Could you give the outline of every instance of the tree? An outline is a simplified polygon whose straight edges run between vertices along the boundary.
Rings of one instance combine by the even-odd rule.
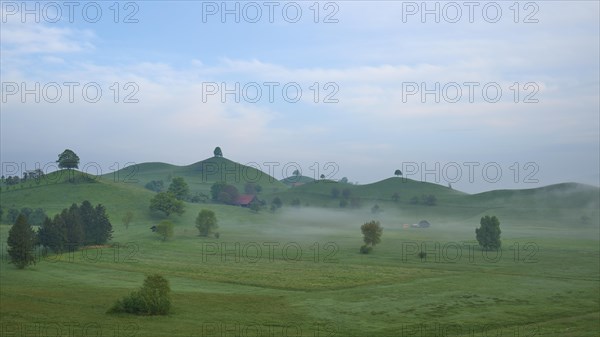
[[[212,200],[217,201],[219,196],[219,195],[225,186],[227,186],[226,182],[221,182],[215,182],[211,187],[211,194]]]
[[[394,175],[398,176],[402,176],[402,174],[401,170],[397,169],[396,169],[394,173]]]
[[[301,176],[300,175],[300,171],[297,169],[293,171],[293,175],[297,177]]]
[[[496,250],[500,249],[501,245],[500,235],[501,233],[500,226],[500,222],[496,216],[491,217],[487,215],[481,218],[480,223],[480,228],[476,228],[476,238],[480,246],[485,250]]]
[[[52,220],[47,217],[44,221],[38,232],[38,239],[40,244],[48,249],[58,253],[63,251],[66,240],[65,225],[63,219],[59,215],[55,215],[55,216]]]
[[[18,209],[17,209],[12,208],[8,210],[7,215],[7,219],[6,219],[8,223],[15,223],[17,218],[18,217],[20,213]]]
[[[127,212],[123,218],[122,220],[124,225],[127,230],[129,225],[130,224],[134,217],[134,215],[132,211],[127,211]]]
[[[246,183],[244,187],[244,190],[245,194],[255,195],[261,192],[262,191],[262,187],[261,186],[254,183]]]
[[[376,214],[380,212],[381,210],[379,205],[378,204],[374,204],[376,205],[372,206],[371,211],[372,214]]]
[[[321,174],[320,177],[320,179],[325,179],[325,175],[323,174]]]
[[[22,269],[31,264],[36,264],[34,253],[34,250],[36,242],[36,236],[31,226],[27,221],[26,216],[22,214],[17,217],[16,221],[9,231],[7,242],[8,246],[8,252],[10,259],[10,263],[15,264],[17,268]]]
[[[213,152],[214,156],[217,157],[223,157],[223,155],[222,151],[220,147],[216,147]]]
[[[170,192],[179,200],[185,200],[188,198],[189,194],[189,187],[188,185],[182,177],[176,177],[174,178],[173,178],[171,183],[168,189],[168,192]]]
[[[253,212],[258,213],[261,209],[261,202],[257,200],[259,199],[255,199],[250,203],[249,207]]]
[[[167,239],[172,237],[173,235],[174,224],[170,221],[166,220],[162,220],[156,227],[156,233],[161,237],[163,241],[166,241]]]
[[[164,189],[164,182],[161,180],[152,180],[145,185],[145,188],[155,192],[162,192]]]
[[[202,209],[199,213],[196,219],[196,227],[199,231],[199,236],[207,236],[211,233],[218,228],[218,221],[214,212],[211,210]]]
[[[180,215],[184,213],[184,205],[182,201],[176,199],[176,198],[172,193],[168,192],[160,192],[155,195],[150,201],[150,209],[153,211],[159,211],[164,213],[168,216],[174,213]]]
[[[45,212],[42,208],[36,208],[28,217],[28,221],[31,225],[40,226],[41,226],[44,220],[47,216]]]
[[[348,184],[348,178],[346,177],[344,177],[338,182],[346,184],[347,182]]]
[[[85,239],[85,235],[81,217],[79,211],[79,207],[77,204],[73,203],[69,209],[63,209],[60,215],[64,222],[65,229],[66,243],[67,247],[71,249],[76,249],[84,243]]]
[[[60,154],[59,154],[57,162],[59,168],[73,169],[78,167],[80,159],[79,158],[72,150],[68,149],[66,149]]]
[[[275,197],[271,202],[271,211],[274,212],[278,209],[282,207],[283,204],[281,199],[279,197]]]
[[[107,214],[104,205],[98,204],[95,208],[93,214],[93,221],[92,221],[94,228],[91,237],[88,238],[88,242],[95,244],[104,244],[109,241],[112,237],[112,225]]]
[[[371,221],[366,223],[361,226],[361,230],[363,235],[363,239],[365,246],[369,246],[373,247],[381,241],[381,237],[383,229],[380,225],[380,221]]]
[[[226,184],[221,190],[221,191],[218,196],[217,201],[227,204],[234,204],[236,200],[237,200],[239,196],[239,192],[235,186]]]
[[[429,206],[435,206],[437,202],[437,197],[436,199],[435,195],[430,194],[428,195],[422,195],[421,198],[421,202],[426,205]]]
[[[141,289],[133,292],[128,296],[116,302],[107,312],[110,313],[129,313],[139,315],[166,315],[170,312],[171,308],[170,288],[168,280],[158,274],[154,274],[146,277]]]

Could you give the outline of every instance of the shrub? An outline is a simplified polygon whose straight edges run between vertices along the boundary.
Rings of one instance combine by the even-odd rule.
[[[363,254],[368,254],[372,251],[372,247],[371,246],[363,245],[360,248],[360,253]]]
[[[171,311],[170,287],[168,281],[160,275],[156,274],[147,276],[141,289],[133,292],[128,296],[116,302],[108,311],[108,313],[127,313],[139,315],[166,315]]]

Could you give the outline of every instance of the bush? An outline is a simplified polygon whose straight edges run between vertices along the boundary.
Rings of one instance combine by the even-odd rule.
[[[372,251],[372,247],[371,246],[363,245],[360,248],[360,253],[363,254],[368,254]]]
[[[127,313],[139,315],[167,315],[171,309],[170,289],[168,281],[160,275],[156,274],[147,276],[141,289],[133,292],[128,296],[116,302],[107,312],[110,313]]]
[[[418,253],[418,257],[421,259],[425,259],[427,255],[427,253],[422,251]]]

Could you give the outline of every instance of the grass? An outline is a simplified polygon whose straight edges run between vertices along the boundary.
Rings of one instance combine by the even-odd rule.
[[[280,194],[284,200],[297,197],[312,207],[284,207],[275,214],[265,211],[256,214],[244,208],[211,204],[187,204],[183,216],[171,216],[176,225],[174,238],[164,243],[148,228],[159,220],[152,217],[147,208],[152,194],[137,183],[127,184],[105,176],[94,182],[43,184],[1,191],[2,207],[44,207],[50,215],[84,199],[107,206],[115,231],[112,244],[60,255],[39,256],[37,264],[22,271],[7,263],[5,242],[10,225],[0,224],[2,260],[0,264],[0,326],[3,337],[38,329],[41,335],[69,334],[85,336],[100,331],[103,336],[344,336],[595,336],[600,329],[600,230],[597,207],[598,189],[577,185],[562,185],[526,191],[495,191],[477,195],[469,195],[441,187],[393,178],[376,184],[361,186],[349,185],[353,194],[363,198],[363,209],[340,209],[329,194],[333,183],[318,182],[275,192],[264,191],[270,197]],[[158,272],[170,281],[173,294],[173,313],[165,317],[143,317],[105,314],[114,301],[139,288],[146,274]],[[474,230],[483,214],[496,214],[501,222],[503,249],[496,261],[493,254],[485,255],[476,245]],[[357,253],[361,243],[360,224],[378,218],[384,227],[382,241],[369,256]],[[193,221],[201,208],[214,209],[219,220],[220,239],[198,237]],[[439,206],[410,205],[404,195],[438,193]],[[430,229],[403,228],[403,224],[415,223],[423,218],[433,223]],[[129,209],[136,215],[127,230],[119,220]],[[400,187],[401,201],[397,204],[388,199]],[[384,212],[371,215],[370,206],[378,202]],[[581,223],[580,216],[587,215],[592,223]],[[419,250],[427,251],[427,259],[417,257]],[[162,170],[173,169],[161,164],[151,164]]]

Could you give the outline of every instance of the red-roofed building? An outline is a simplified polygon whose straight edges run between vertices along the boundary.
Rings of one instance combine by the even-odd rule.
[[[256,198],[256,196],[255,195],[245,194],[241,194],[243,195],[239,195],[234,204],[242,207],[248,207]]]

